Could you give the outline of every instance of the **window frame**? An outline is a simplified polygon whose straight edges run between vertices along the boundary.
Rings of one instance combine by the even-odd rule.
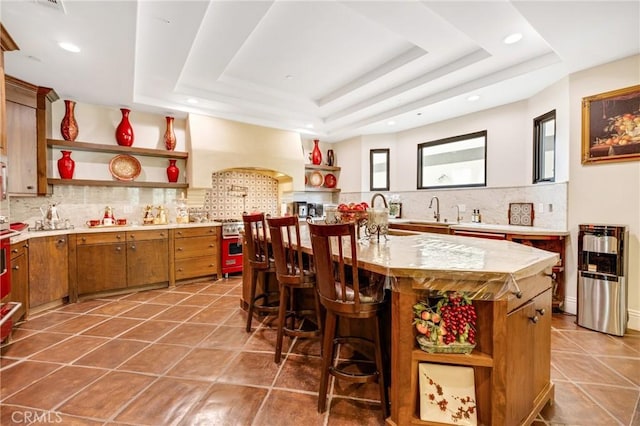
[[[556,151],[557,141],[556,135],[557,125],[556,110],[554,109],[533,119],[533,184],[545,182],[555,182],[556,172],[556,159],[557,155]],[[553,135],[553,162],[552,166],[553,174],[550,178],[544,178],[545,158],[545,147],[543,142],[542,133],[545,123],[547,123],[553,119],[554,132]]]
[[[482,131],[431,141],[418,144],[417,149],[417,190],[427,189],[428,190],[432,189],[455,188],[482,187],[487,187],[487,160],[488,130],[482,130]],[[438,185],[422,186],[423,168],[422,161],[423,157],[422,152],[424,148],[451,143],[478,138],[480,137],[484,138],[483,173],[483,182],[477,183],[458,184],[450,185]]]
[[[383,149],[370,149],[369,164],[370,171],[369,175],[370,181],[370,191],[389,191],[390,185],[390,149],[387,148]],[[374,187],[374,165],[373,160],[375,154],[385,154],[386,159],[385,163],[386,169],[386,182],[384,187]]]

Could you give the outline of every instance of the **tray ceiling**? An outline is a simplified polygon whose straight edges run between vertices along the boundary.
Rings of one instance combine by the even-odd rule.
[[[21,50],[5,54],[6,73],[31,83],[54,88],[63,99],[177,115],[192,112],[299,132],[331,142],[362,134],[394,132],[524,99],[571,73],[640,53],[640,2],[636,1],[308,1],[92,1],[8,0],[0,5],[0,19]],[[63,40],[80,46],[81,53],[64,52],[56,45]],[[516,31],[523,35],[522,41],[507,46],[502,39]],[[467,99],[472,94],[481,97],[473,103]]]

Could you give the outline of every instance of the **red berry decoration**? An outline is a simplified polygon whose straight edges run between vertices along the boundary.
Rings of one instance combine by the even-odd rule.
[[[438,302],[433,306],[426,301],[421,301],[413,306],[415,319],[414,323],[418,332],[417,340],[422,349],[432,352],[470,352],[476,344],[476,323],[477,315],[470,297],[464,293],[453,291],[448,291],[440,294]]]

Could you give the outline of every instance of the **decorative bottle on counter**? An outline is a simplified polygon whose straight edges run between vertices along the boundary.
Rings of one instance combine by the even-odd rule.
[[[61,122],[60,131],[62,136],[64,140],[69,141],[74,141],[78,134],[79,130],[77,122],[74,115],[75,102],[70,100],[64,100],[65,106],[65,114]]]
[[[331,149],[330,148],[327,152],[327,165],[330,166],[334,166],[335,164],[334,151]]]
[[[166,117],[166,131],[164,135],[164,141],[166,149],[170,151],[174,150],[176,146],[176,137],[173,126],[174,117]]]
[[[115,136],[117,141],[118,145],[125,146],[132,146],[134,141],[134,132],[128,117],[129,117],[130,110],[125,108],[121,108],[122,118],[116,130]]]
[[[322,154],[318,145],[319,141],[320,140],[316,139],[314,141],[314,149],[313,147],[311,158],[312,164],[316,165],[320,165],[322,162]]]
[[[176,165],[176,159],[168,159],[169,163],[170,163],[166,170],[167,174],[168,181],[174,183],[172,182],[177,182],[179,175],[179,169]]]
[[[71,156],[72,151],[66,151],[61,151],[62,157],[57,161],[57,165],[60,176],[63,179],[72,179],[73,177],[75,167],[75,163]]]

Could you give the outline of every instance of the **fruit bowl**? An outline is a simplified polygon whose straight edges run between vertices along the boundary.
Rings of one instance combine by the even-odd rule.
[[[361,210],[344,210],[338,212],[341,224],[342,223],[360,222],[368,218],[368,212]]]
[[[420,348],[424,351],[430,353],[454,353],[467,354],[472,352],[476,345],[468,343],[457,343],[455,342],[448,345],[442,344],[432,342],[423,335],[419,334],[416,339]]]

